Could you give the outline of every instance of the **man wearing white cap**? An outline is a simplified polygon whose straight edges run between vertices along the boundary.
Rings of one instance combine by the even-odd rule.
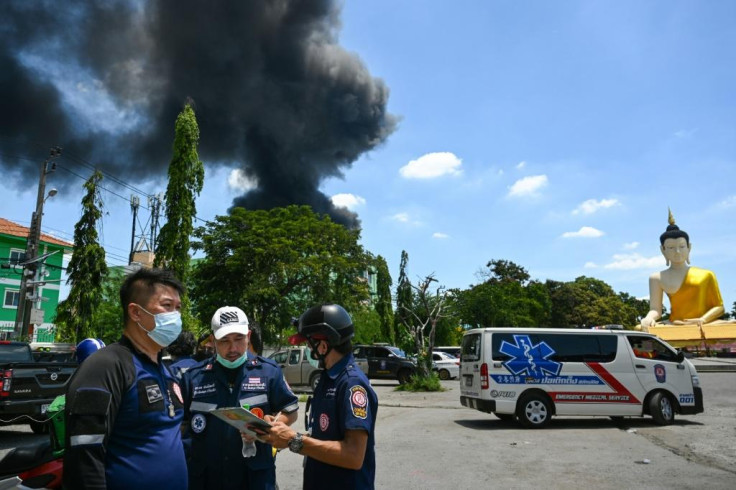
[[[297,418],[298,400],[285,381],[280,367],[271,360],[257,356],[248,357],[249,334],[248,319],[240,308],[226,306],[217,310],[212,318],[212,340],[215,346],[215,356],[203,361],[185,373],[182,387],[185,404],[184,424],[185,444],[188,448],[189,490],[208,489],[275,489],[275,466],[272,446],[259,442],[254,446],[241,438],[241,432],[207,412],[216,408],[248,406],[252,412],[269,421],[277,420],[291,426]]]

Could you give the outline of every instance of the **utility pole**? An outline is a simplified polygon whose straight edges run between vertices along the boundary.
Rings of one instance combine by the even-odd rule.
[[[38,274],[43,269],[39,266],[37,258],[40,240],[43,211],[43,206],[47,197],[50,197],[57,193],[56,189],[51,189],[46,197],[45,191],[46,175],[54,171],[56,166],[51,160],[61,155],[61,147],[55,147],[50,150],[49,156],[42,162],[38,190],[36,208],[32,216],[24,262],[22,263],[23,269],[21,277],[19,296],[14,333],[14,337],[18,339],[25,339],[29,334],[29,327],[32,304],[31,299],[36,300],[39,296],[36,291],[41,279]],[[30,276],[34,276],[32,294],[29,295],[28,280]],[[49,169],[49,163],[53,163]]]

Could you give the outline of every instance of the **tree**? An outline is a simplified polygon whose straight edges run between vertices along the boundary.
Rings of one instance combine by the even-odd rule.
[[[391,292],[392,281],[386,260],[380,255],[376,258],[377,280],[377,299],[375,305],[375,310],[380,318],[381,334],[384,340],[394,345],[396,341],[394,330],[394,317]]]
[[[204,251],[206,257],[199,262],[193,270],[190,284],[195,315],[206,324],[216,309],[224,305],[238,306],[244,310],[249,318],[261,324],[265,341],[281,344],[285,340],[284,330],[292,329],[291,320],[310,307],[320,303],[339,303],[352,313],[364,307],[370,300],[368,286],[362,278],[370,263],[368,256],[359,244],[360,230],[349,230],[333,221],[327,215],[316,215],[309,206],[290,206],[268,210],[250,210],[235,208],[229,216],[220,216],[195,232],[198,241],[193,243],[194,249]]]
[[[412,285],[408,278],[406,269],[407,269],[409,257],[406,251],[402,249],[399,273],[396,292],[396,308],[394,318],[394,333],[396,341],[402,348],[409,347],[402,341],[403,333],[405,333],[404,326],[411,321],[409,312],[413,306],[413,296]],[[408,341],[414,342],[407,338]]]
[[[175,135],[172,158],[168,170],[169,180],[165,196],[167,222],[161,229],[156,246],[154,266],[164,265],[174,271],[179,280],[184,284],[188,283],[190,268],[190,237],[193,231],[193,220],[196,215],[195,200],[202,190],[204,181],[204,166],[198,156],[199,131],[194,111],[188,102],[177,118],[175,126]],[[182,319],[185,328],[192,328],[192,319],[189,309],[189,300],[185,290],[182,299]]]
[[[107,344],[116,341],[120,338],[121,330],[123,323],[123,314],[119,294],[120,288],[126,276],[123,267],[109,268],[102,284],[102,291],[100,304],[96,310],[94,318],[94,322],[98,330],[97,336]]]
[[[434,346],[437,323],[445,315],[446,293],[444,286],[439,286],[433,292],[429,290],[433,282],[437,282],[432,273],[424,278],[419,280],[416,285],[412,284],[415,301],[413,307],[401,306],[406,313],[404,326],[412,337],[417,354],[417,376],[424,378],[429,377],[432,370],[432,353]]]
[[[99,326],[94,321],[95,314],[102,299],[102,283],[108,269],[105,260],[105,251],[98,241],[97,223],[102,216],[103,203],[99,191],[99,183],[102,179],[102,174],[96,170],[91,177],[85,182],[84,187],[87,191],[82,200],[82,216],[75,226],[74,239],[74,249],[67,270],[69,277],[66,284],[71,284],[71,289],[68,297],[58,305],[56,318],[55,320],[60,329],[58,336],[60,340],[75,343],[84,338],[100,336]]]
[[[478,275],[486,280],[480,284],[471,287],[467,290],[454,290],[451,299],[451,308],[459,317],[462,323],[485,327],[536,327],[549,325],[550,300],[545,287],[537,281],[531,281],[528,272],[522,267],[510,261],[504,260],[491,260],[487,264],[488,271],[481,271]]]

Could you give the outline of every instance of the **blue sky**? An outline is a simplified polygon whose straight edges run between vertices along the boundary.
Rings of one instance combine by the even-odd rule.
[[[364,247],[385,257],[395,280],[402,249],[409,253],[409,275],[413,279],[432,273],[447,287],[464,287],[477,282],[475,273],[491,259],[510,260],[526,268],[534,279],[568,281],[582,275],[600,278],[617,290],[647,298],[649,274],[665,267],[657,239],[667,226],[667,207],[671,208],[678,225],[691,235],[691,264],[716,271],[727,312],[736,300],[736,233],[732,224],[736,207],[736,67],[736,3],[729,1],[492,1],[376,0],[345,2],[339,44],[360,56],[372,75],[383,79],[390,90],[389,111],[401,118],[397,129],[382,146],[361,157],[343,176],[325,181],[321,190],[360,215]],[[112,264],[123,264],[130,245],[131,214],[128,201],[108,193],[102,237]],[[239,192],[237,174],[225,168],[208,171],[204,190],[197,203],[199,216],[206,219],[225,212]],[[69,239],[79,215],[79,195],[58,195],[47,202],[43,229]],[[28,224],[37,189],[18,190],[0,182],[3,194],[15,196],[4,201],[2,217]],[[165,179],[130,183],[149,192],[164,191]],[[131,192],[110,186],[126,198]]]

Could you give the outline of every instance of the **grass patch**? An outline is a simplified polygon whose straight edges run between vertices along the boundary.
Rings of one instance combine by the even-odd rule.
[[[445,391],[440,382],[438,375],[433,372],[427,377],[421,377],[418,375],[412,375],[408,383],[400,385],[396,388],[396,391],[425,392],[430,392]]]
[[[304,403],[307,401],[308,397],[313,396],[310,394],[300,394],[298,397],[298,401]]]

